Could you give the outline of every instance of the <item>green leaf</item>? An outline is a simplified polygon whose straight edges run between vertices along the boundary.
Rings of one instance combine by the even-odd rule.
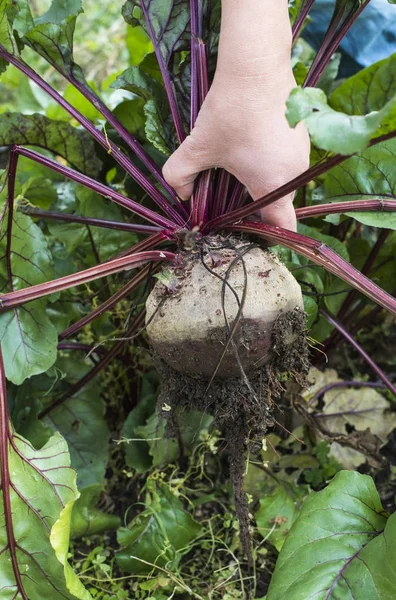
[[[0,0],[0,43],[6,50],[12,54],[17,51],[17,45],[12,34],[13,23],[18,13],[19,9],[18,5],[12,0]],[[0,58],[0,73],[4,72],[9,64],[4,59]]]
[[[12,113],[6,112],[1,115],[0,128],[0,145],[9,145],[18,144],[38,146],[46,149],[66,159],[74,168],[85,173],[90,176],[96,176],[100,169],[101,163],[95,154],[95,148],[92,139],[86,132],[76,128],[65,122],[52,120],[40,114],[26,115],[18,113]]]
[[[145,100],[144,111],[145,121],[145,131],[147,139],[159,150],[168,157],[174,148],[174,143],[172,137],[172,133],[173,129],[168,104],[163,86],[153,77],[138,67],[132,66],[122,73],[111,86],[112,87],[125,89],[132,92]]]
[[[81,4],[81,0],[52,0],[52,4],[47,12],[35,20],[34,24],[24,33],[23,42],[28,45],[55,67],[63,73],[72,73],[80,82],[86,82],[80,68],[74,61],[73,56],[73,42],[76,20],[78,16],[82,11]]]
[[[27,378],[45,371],[55,362],[57,351],[57,333],[46,313],[47,300],[38,300],[29,304],[0,314],[0,340],[4,349],[4,359],[7,379],[18,385]],[[24,288],[29,285],[40,284],[53,278],[54,273],[52,259],[48,249],[47,241],[43,233],[30,217],[20,213],[14,213],[11,237],[11,247],[8,253],[6,234],[0,241],[0,251],[4,258],[0,262],[0,274],[8,283],[8,287],[17,290]],[[11,259],[8,265],[7,261],[7,254]]]
[[[128,528],[121,528],[118,532],[118,541],[123,548],[116,556],[117,562],[122,571],[138,574],[150,573],[153,564],[173,570],[177,565],[181,557],[188,549],[188,544],[200,534],[201,527],[190,514],[183,510],[182,503],[165,484],[161,484],[153,494],[149,494],[146,500],[146,509],[130,523]],[[140,562],[139,559],[151,563],[151,565]]]
[[[394,516],[387,522],[387,514],[383,509],[373,481],[370,477],[354,472],[341,471],[337,474],[327,488],[317,493],[312,493],[305,501],[280,553],[268,594],[268,600],[305,600],[309,597],[323,598],[352,598],[356,600],[381,600],[392,597],[396,584],[396,571],[390,566],[396,558],[396,538],[391,539],[390,534],[394,529]]]
[[[125,422],[121,432],[123,439],[128,440],[124,446],[126,464],[138,473],[146,473],[152,466],[152,457],[150,454],[150,445],[145,440],[143,433],[138,434],[136,429],[145,425],[155,411],[157,396],[153,394],[142,397],[137,406],[129,414]]]
[[[9,429],[7,441],[3,446],[1,461],[11,481],[6,485],[7,478],[3,479],[0,498],[3,508],[0,519],[0,586],[4,598],[24,598],[46,600],[69,599],[90,600],[91,596],[82,585],[66,560],[69,539],[70,513],[74,502],[79,495],[75,483],[75,472],[71,469],[67,445],[59,434],[55,434],[41,450],[36,450],[24,439]]]
[[[373,111],[366,115],[351,116],[335,110],[328,105],[326,95],[322,90],[313,88],[295,88],[289,97],[287,104],[287,117],[290,124],[294,128],[300,121],[304,122],[311,136],[313,142],[318,148],[346,155],[352,154],[363,150],[378,131],[381,125],[391,112],[395,104],[395,98],[390,99],[379,111]]]
[[[145,130],[147,139],[152,143],[154,147],[167,156],[170,156],[173,150],[169,140],[170,140],[170,134],[168,129],[169,125],[169,119],[165,119],[158,109],[158,105],[152,100],[148,100],[145,105],[144,110],[146,118]]]
[[[396,154],[396,140],[392,139],[367,149],[359,155],[351,157],[338,166],[333,168],[326,174],[322,189],[322,201],[331,202],[338,202],[371,199],[385,200],[396,199],[396,176],[394,165]],[[367,225],[396,229],[396,214],[391,212],[383,212],[379,210],[371,212],[358,212],[344,213]]]
[[[396,230],[396,212],[353,212],[350,213],[346,212],[345,215],[353,218],[364,225],[388,229]]]
[[[84,97],[82,93],[71,84],[67,85],[63,94],[64,99],[70,103],[73,107],[81,113],[88,119],[93,122],[97,121],[102,118],[100,113],[90,101]],[[47,117],[55,120],[59,119],[66,122],[70,121],[70,115],[64,108],[54,102],[47,107],[46,112]],[[94,88],[93,83],[92,86]]]
[[[318,307],[317,303],[312,297],[304,295],[303,297],[304,303],[304,309],[307,316],[307,328],[310,329],[317,318],[318,314]]]
[[[120,518],[114,515],[107,514],[96,508],[98,501],[103,490],[103,486],[99,484],[92,484],[81,491],[80,496],[74,504],[71,517],[71,538],[77,538],[102,533],[119,527],[120,523]]]
[[[56,359],[58,338],[56,330],[46,313],[45,301],[37,300],[19,308],[0,314],[0,341],[4,351],[4,361],[7,379],[18,385],[31,376],[47,371],[54,363]]]
[[[111,84],[110,88],[120,89],[124,89],[133,93],[147,100],[162,91],[162,86],[156,79],[136,66],[132,66],[127,69]]]
[[[124,101],[117,105],[113,111],[114,115],[130,133],[132,133],[136,136],[144,138],[144,128],[145,124],[144,107],[144,101],[140,98],[136,98]]]
[[[54,272],[52,258],[48,248],[48,243],[46,238],[41,230],[33,221],[29,216],[15,211],[13,216],[11,246],[11,258],[12,286],[14,290],[19,290],[24,288],[28,285],[37,285],[53,278]],[[5,279],[8,278],[8,271],[5,257],[0,262],[0,273]],[[5,234],[0,240],[0,249],[2,254],[6,254],[7,243]]]
[[[105,471],[107,465],[109,450],[109,441],[110,433],[104,417],[105,409],[104,401],[100,396],[100,388],[93,384],[83,388],[80,392],[52,410],[44,420],[47,425],[61,433],[67,441],[70,453],[72,466],[77,472],[78,485],[80,490],[92,484],[103,483]],[[71,370],[73,362],[68,359],[69,370]]]
[[[301,223],[298,223],[298,232],[304,235],[308,236],[324,243],[328,246],[334,250],[343,258],[349,262],[349,256],[348,251],[345,244],[336,238],[322,233],[316,229],[312,227],[305,225]]]
[[[259,532],[264,538],[272,543],[279,552],[283,545],[287,535],[297,515],[297,510],[293,500],[287,493],[284,488],[280,486],[276,489],[275,493],[260,499],[260,508],[255,515]]]
[[[372,65],[367,68],[360,71],[355,75],[345,80],[330,96],[329,103],[332,108],[337,111],[341,111],[349,115],[361,115],[369,113],[373,111],[380,111],[388,101],[393,101],[396,94],[396,54],[393,55]],[[382,122],[381,127],[378,131],[378,135],[382,135],[394,130],[396,126],[396,106],[394,102],[392,109]]]
[[[189,28],[190,12],[190,8],[188,0],[172,0],[172,2],[165,2],[162,0],[143,0],[141,4],[135,0],[127,0],[122,9],[123,16],[127,23],[134,26],[139,25],[147,32],[147,23],[142,10],[138,13],[135,9],[137,7],[145,9],[153,31],[157,47],[164,64],[167,66],[171,63],[174,53],[183,50],[190,50],[190,32]]]
[[[154,51],[154,49],[150,38],[143,28],[139,26],[127,28],[126,40],[126,44],[129,52],[130,58],[129,60],[130,64],[135,66],[140,64],[146,56]]]
[[[42,404],[34,395],[31,391],[33,381],[28,384],[16,387],[10,386],[8,393],[8,397],[9,409],[13,425],[18,434],[22,436],[36,448],[41,448],[47,443],[53,432],[47,425],[37,418],[42,409]]]

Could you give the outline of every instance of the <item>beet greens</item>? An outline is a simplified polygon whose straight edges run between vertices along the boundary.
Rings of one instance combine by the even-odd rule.
[[[303,288],[309,327],[328,353],[343,339],[354,346],[380,381],[364,382],[396,395],[394,383],[353,337],[355,332],[383,309],[396,315],[395,289],[388,270],[396,226],[396,129],[395,125],[396,61],[393,56],[348,79],[326,96],[321,84],[340,42],[370,1],[337,0],[329,28],[317,54],[288,101],[287,116],[292,127],[304,120],[313,140],[312,166],[304,173],[258,201],[251,201],[242,185],[226,171],[214,170],[200,174],[191,200],[183,204],[162,177],[161,165],[191,131],[213,78],[219,33],[220,3],[197,0],[127,0],[122,9],[125,22],[150,38],[153,50],[137,65],[130,66],[112,82],[111,89],[131,91],[139,125],[133,132],[106,105],[73,58],[73,39],[76,21],[83,9],[79,0],[54,0],[46,14],[34,19],[27,1],[0,0],[0,73],[12,65],[68,113],[70,120],[35,114],[2,113],[0,125],[0,146],[8,147],[8,162],[1,194],[0,338],[3,357],[0,367],[1,486],[4,524],[0,548],[0,589],[10,589],[10,599],[91,598],[66,562],[70,525],[78,536],[87,531],[71,524],[71,508],[78,495],[69,461],[67,441],[73,466],[78,474],[82,508],[101,493],[108,454],[109,428],[104,418],[105,406],[100,397],[96,376],[104,376],[113,360],[125,361],[125,349],[144,329],[144,301],[151,278],[160,264],[180,265],[180,238],[190,233],[200,238],[218,234],[241,234],[273,244]],[[370,497],[375,532],[363,530],[347,563],[326,572],[327,598],[349,578],[347,569],[362,552],[379,600],[387,585],[381,582],[375,551],[386,553],[386,538],[395,521],[383,510],[374,490]],[[249,220],[260,209],[295,191],[299,233]],[[82,94],[100,116],[95,124],[40,75],[32,63],[33,52]],[[298,576],[292,553],[302,551],[292,533],[287,539],[267,600],[281,599]],[[325,497],[355,484],[357,497],[365,498],[372,483],[366,476],[343,474],[305,505],[293,532],[300,530],[311,505],[326,503]],[[380,229],[363,262],[349,255],[344,244],[328,233],[344,226],[346,240],[355,226]],[[109,351],[103,344],[111,334],[107,321],[99,344],[89,337],[91,330],[128,297],[134,298],[133,312],[116,316],[118,334]],[[197,523],[183,511],[183,506],[164,494],[158,502],[171,505],[194,534],[174,544],[169,563],[200,532]],[[314,0],[302,0],[294,5],[294,37],[297,44]],[[64,356],[71,351],[89,352],[91,365]],[[134,555],[129,529],[120,532],[120,544]],[[326,234],[316,230],[314,219],[323,217],[331,224]],[[127,572],[136,572],[143,565],[131,564],[121,551]],[[84,288],[95,301],[89,308],[80,297]],[[29,523],[26,542],[16,521]],[[353,505],[353,527],[357,527],[361,508]],[[88,431],[85,442],[77,435],[80,427]],[[11,384],[8,410],[5,377]],[[327,384],[316,397],[339,384]],[[313,582],[306,594],[318,592]],[[330,546],[322,540],[324,556]],[[64,376],[71,367],[75,376]],[[363,382],[344,382],[359,387]]]

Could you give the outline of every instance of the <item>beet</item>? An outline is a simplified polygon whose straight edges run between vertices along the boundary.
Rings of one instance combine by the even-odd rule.
[[[158,413],[166,422],[165,436],[181,439],[180,432],[184,413],[195,410],[213,415],[215,426],[220,429],[227,443],[231,479],[235,496],[236,512],[239,518],[241,543],[251,565],[252,558],[249,526],[250,522],[248,500],[243,488],[243,481],[247,449],[250,454],[259,454],[266,431],[275,424],[272,415],[277,400],[284,389],[284,381],[291,376],[301,384],[308,369],[308,347],[306,339],[306,325],[302,293],[299,285],[290,272],[271,251],[239,239],[216,236],[202,239],[181,251],[181,259],[178,264],[163,271],[146,302],[146,325],[156,367],[160,376],[161,386],[158,402]]]
[[[234,247],[216,248],[202,256],[200,252],[183,256],[183,266],[175,269],[173,274],[177,281],[176,289],[171,292],[159,281],[155,286],[146,303],[146,321],[149,338],[155,353],[174,369],[185,374],[211,377],[215,370],[218,377],[235,377],[241,373],[241,365],[246,374],[268,363],[272,357],[271,339],[274,323],[280,315],[298,309],[303,311],[303,300],[300,287],[292,275],[273,253],[258,247],[239,242]],[[285,330],[285,338],[290,345],[297,339],[291,329],[289,333]],[[234,326],[232,342],[228,341]]]

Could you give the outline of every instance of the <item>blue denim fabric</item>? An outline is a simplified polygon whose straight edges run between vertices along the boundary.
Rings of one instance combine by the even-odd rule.
[[[349,65],[349,71],[368,66],[373,63],[387,57],[396,52],[396,5],[389,4],[387,0],[371,0],[370,4],[364,10],[342,43],[341,48],[346,59],[345,64]],[[313,46],[317,49],[329,24],[336,0],[316,0],[310,14],[313,20],[302,36]]]

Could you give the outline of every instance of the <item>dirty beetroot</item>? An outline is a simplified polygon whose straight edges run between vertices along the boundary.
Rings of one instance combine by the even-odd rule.
[[[146,324],[156,366],[160,376],[161,388],[158,400],[158,413],[166,422],[166,436],[175,438],[183,422],[183,414],[193,410],[208,413],[214,417],[214,426],[221,431],[227,443],[231,478],[239,521],[242,546],[251,562],[248,500],[243,488],[246,453],[256,454],[262,449],[262,440],[268,428],[273,425],[272,413],[285,381],[290,377],[302,384],[309,365],[306,335],[306,321],[301,290],[293,276],[272,252],[242,239],[218,236],[184,240],[181,245],[181,258],[178,264],[163,271],[146,302]]]

